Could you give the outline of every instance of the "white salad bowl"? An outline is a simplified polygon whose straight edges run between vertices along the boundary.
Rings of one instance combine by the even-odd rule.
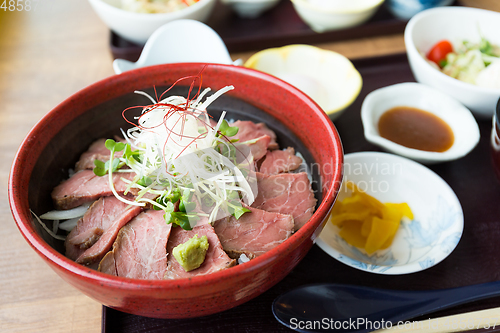
[[[479,42],[482,36],[494,44],[500,45],[500,13],[481,9],[461,7],[440,7],[426,10],[414,16],[406,26],[404,37],[408,58],[413,74],[418,82],[428,85],[454,97],[465,105],[478,117],[492,119],[496,103],[500,95],[500,90],[496,89],[480,87],[457,80],[443,73],[429,63],[425,58],[425,54],[438,42],[442,40],[447,40],[454,44],[458,44],[465,40],[473,42]]]
[[[347,1],[343,0],[291,0],[296,11],[300,17],[310,28],[316,32],[321,33],[326,31],[342,29],[353,27],[362,24],[370,19],[375,13],[384,0],[351,0]]]
[[[204,23],[194,20],[183,19],[174,21],[167,23],[155,31],[148,40],[145,45],[137,62],[133,62],[123,59],[115,59],[113,63],[113,67],[116,74],[140,67],[162,64],[188,62],[197,62],[212,63],[229,64],[233,63],[224,42],[216,32]],[[193,35],[197,36],[197,42],[193,44],[192,37]],[[200,50],[210,50],[210,52],[200,52]]]
[[[338,234],[339,228],[328,221],[316,242],[316,244],[332,257],[347,265],[367,272],[391,275],[412,273],[432,267],[442,261],[456,248],[463,233],[464,223],[463,211],[456,195],[446,182],[431,170],[420,164],[405,158],[390,154],[377,152],[359,152],[345,155],[344,166],[344,181],[337,200],[341,201],[350,194],[345,185],[347,181],[354,182],[363,191],[382,202],[407,203],[415,216],[413,220],[402,220],[391,246],[384,250],[379,250],[370,256],[363,250],[350,245]]]
[[[435,89],[419,83],[407,82],[378,89],[368,94],[362,104],[361,115],[365,138],[370,142],[381,147],[390,152],[404,156],[425,164],[430,164],[454,160],[462,157],[469,153],[479,142],[480,136],[478,125],[470,111],[455,99]],[[430,152],[406,147],[389,140],[381,136],[378,131],[378,122],[383,113],[395,107],[404,106],[420,109],[436,115],[449,125],[453,132],[454,138],[453,145],[447,150],[443,152]]]
[[[216,0],[202,0],[186,8],[176,11],[168,13],[156,13],[152,14],[144,13],[138,13],[127,11],[121,8],[121,0],[89,0],[92,7],[103,22],[113,31],[121,37],[137,44],[144,45],[153,32],[166,23],[172,21],[180,19],[191,19],[201,21],[206,21],[210,15],[216,3]],[[172,45],[174,49],[178,46]]]

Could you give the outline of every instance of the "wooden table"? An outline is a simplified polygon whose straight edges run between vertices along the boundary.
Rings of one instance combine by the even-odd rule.
[[[101,332],[101,305],[78,291],[63,281],[44,263],[25,241],[17,229],[8,206],[7,189],[9,171],[16,152],[23,139],[33,125],[47,112],[63,100],[80,89],[98,80],[114,74],[112,68],[112,58],[109,48],[109,31],[92,10],[86,0],[40,0],[35,11],[5,11],[0,8],[0,99],[2,106],[0,113],[0,178],[5,190],[1,193],[0,208],[0,316],[0,332]],[[402,34],[393,35],[317,45],[323,48],[336,51],[352,59],[356,58],[405,52]],[[462,1],[475,6],[500,10],[497,0]],[[254,52],[232,54],[233,59],[248,59]]]

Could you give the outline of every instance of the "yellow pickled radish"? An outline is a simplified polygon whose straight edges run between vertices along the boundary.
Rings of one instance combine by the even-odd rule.
[[[410,207],[407,203],[383,203],[359,189],[353,182],[346,182],[346,187],[352,191],[351,196],[335,203],[329,218],[330,222],[340,228],[339,235],[348,243],[356,247],[363,248],[370,255],[381,249],[387,249],[392,243],[403,217],[413,220],[414,217]]]

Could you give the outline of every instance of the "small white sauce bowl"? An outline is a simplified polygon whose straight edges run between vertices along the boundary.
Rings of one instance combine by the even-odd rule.
[[[404,39],[410,66],[417,81],[435,88],[459,100],[477,116],[486,119],[492,119],[496,104],[500,96],[500,90],[491,88],[481,87],[455,79],[443,73],[429,63],[421,54],[426,53],[438,42],[445,39],[455,45],[465,40],[472,42],[479,42],[482,35],[493,44],[500,45],[500,13],[481,9],[455,6],[434,8],[423,11],[412,17],[405,28]]]
[[[222,3],[231,7],[240,17],[245,18],[255,18],[259,16],[268,10],[272,8],[278,4],[280,0],[221,0],[221,4]]]
[[[384,250],[378,250],[370,257],[365,251],[348,244],[338,233],[340,229],[328,221],[315,243],[332,257],[349,266],[366,272],[390,275],[408,274],[430,268],[443,260],[456,248],[462,235],[464,226],[464,217],[460,203],[455,193],[443,179],[426,167],[408,159],[391,154],[376,152],[361,152],[344,155],[344,181],[337,199],[341,201],[351,193],[345,186],[346,181],[354,182],[362,190],[384,203],[399,203],[406,202],[410,207],[414,216],[413,221],[403,220],[390,247]]]
[[[297,13],[304,22],[314,31],[320,33],[327,31],[334,30],[343,29],[356,26],[362,24],[370,19],[375,13],[384,0],[291,0]]]
[[[423,84],[409,82],[394,85],[378,89],[368,94],[362,104],[361,115],[365,138],[370,142],[388,151],[414,160],[426,164],[430,164],[458,159],[468,154],[479,142],[480,134],[477,122],[469,110],[454,98]],[[453,131],[454,139],[453,146],[443,152],[430,152],[406,147],[389,140],[380,136],[378,129],[378,123],[382,114],[391,109],[400,106],[404,106],[416,108],[429,112],[437,116],[447,123]]]

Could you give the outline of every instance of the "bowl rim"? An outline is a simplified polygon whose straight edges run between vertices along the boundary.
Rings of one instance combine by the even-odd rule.
[[[263,266],[270,265],[274,258],[281,259],[287,256],[287,251],[281,251],[291,245],[296,248],[307,238],[315,239],[320,232],[316,232],[324,223],[340,189],[343,172],[343,149],[339,135],[335,127],[328,117],[316,103],[306,95],[296,88],[268,74],[251,69],[232,65],[196,63],[177,63],[175,64],[165,64],[139,68],[105,78],[82,89],[67,98],[41,118],[28,133],[17,152],[10,171],[8,189],[9,203],[13,217],[19,229],[26,240],[43,259],[54,264],[58,269],[75,276],[79,276],[106,286],[113,289],[142,290],[162,290],[162,292],[177,290],[183,286],[196,287],[202,287],[244,272],[256,272]],[[324,126],[332,140],[331,146],[335,154],[334,169],[332,169],[332,180],[329,184],[322,183],[323,198],[310,220],[282,244],[247,263],[206,275],[172,280],[145,280],[117,277],[102,273],[76,263],[54,249],[39,236],[33,226],[27,197],[23,196],[23,185],[27,194],[31,172],[21,161],[24,157],[29,156],[27,147],[33,144],[33,140],[47,127],[53,114],[57,114],[79,99],[92,97],[113,85],[117,86],[141,77],[145,75],[150,75],[150,79],[168,69],[178,68],[182,71],[190,69],[197,74],[205,65],[214,70],[220,70],[235,75],[243,75],[254,80],[262,80],[280,87],[279,89],[293,94],[306,104]],[[106,94],[106,97],[98,101],[92,100],[85,107],[85,111],[97,105],[122,95],[124,92],[120,91],[115,93]],[[66,123],[73,121],[79,114],[72,115]],[[43,149],[52,138],[47,138],[45,143],[41,143]],[[38,155],[32,159],[37,161]]]
[[[480,133],[478,125],[470,110],[454,98],[448,95],[421,83],[413,82],[404,82],[377,89],[369,93],[365,98],[361,107],[361,115],[365,138],[372,143],[390,150],[399,155],[416,160],[431,162],[444,162],[460,158],[464,156],[474,149],[479,142],[480,138]],[[461,146],[453,155],[449,150],[442,152],[435,152],[425,151],[407,147],[387,139],[379,135],[377,130],[372,121],[373,108],[375,101],[380,95],[384,95],[393,90],[402,90],[413,91],[418,90],[423,94],[432,94],[440,96],[440,102],[454,106],[456,112],[460,112],[465,117],[469,118],[467,124],[472,130],[474,135],[471,141],[466,145]],[[453,131],[456,140],[456,136],[462,134]],[[406,106],[415,107],[411,105],[404,105]],[[445,122],[451,127],[451,125],[446,121]],[[426,111],[435,114],[431,111],[423,110]],[[376,134],[372,133],[373,130]]]
[[[217,0],[201,0],[185,8],[171,12],[161,13],[139,13],[125,10],[121,8],[111,5],[107,1],[103,0],[87,0],[97,6],[102,6],[116,15],[123,15],[127,18],[136,18],[147,19],[162,20],[168,18],[175,18],[179,16],[183,16],[189,14],[198,10],[199,9],[204,8],[207,4]]]
[[[325,8],[318,5],[312,4],[305,0],[291,0],[291,2],[299,8],[306,8],[320,13],[324,15],[333,14],[358,14],[362,13],[367,12],[376,8],[382,4],[386,0],[373,0],[373,3],[366,7],[361,8],[357,10],[353,9],[343,10],[337,10],[329,8]]]
[[[405,28],[404,35],[404,40],[408,55],[420,66],[424,66],[425,70],[431,70],[436,73],[438,78],[446,83],[461,89],[468,89],[475,93],[479,93],[493,95],[500,95],[500,90],[487,87],[482,87],[453,78],[440,71],[427,62],[427,61],[420,53],[413,40],[413,34],[418,23],[425,18],[431,15],[448,15],[460,12],[474,12],[479,14],[492,15],[497,15],[500,21],[500,13],[480,8],[443,6],[427,9],[416,14],[409,20]]]
[[[346,154],[345,157],[345,162],[349,162],[349,160],[355,160],[365,156],[374,156],[372,160],[378,159],[378,161],[396,160],[420,169],[430,177],[441,183],[445,188],[449,189],[449,193],[454,203],[459,209],[457,218],[461,228],[461,235],[454,247],[449,253],[439,256],[430,266],[422,267],[419,262],[415,262],[408,264],[396,266],[373,265],[367,264],[367,268],[354,264],[360,262],[341,253],[329,245],[326,241],[321,238],[321,233],[315,242],[321,249],[335,259],[346,265],[359,270],[380,275],[399,275],[413,273],[428,269],[438,264],[447,258],[457,247],[463,234],[464,228],[464,216],[462,207],[459,199],[456,194],[443,178],[427,167],[413,160],[400,156],[394,154],[374,151],[362,151]]]
[[[338,52],[331,50],[324,49],[314,46],[306,44],[292,44],[280,47],[275,47],[264,49],[253,54],[242,66],[258,70],[255,66],[260,58],[265,54],[274,53],[279,53],[284,59],[283,54],[288,53],[294,50],[311,50],[327,56],[339,56],[345,60],[347,60],[347,62],[354,71],[350,74],[354,74],[359,79],[360,83],[356,91],[352,94],[352,98],[338,108],[324,111],[329,117],[335,117],[344,111],[354,102],[361,92],[363,85],[363,79],[361,75],[350,59]]]

